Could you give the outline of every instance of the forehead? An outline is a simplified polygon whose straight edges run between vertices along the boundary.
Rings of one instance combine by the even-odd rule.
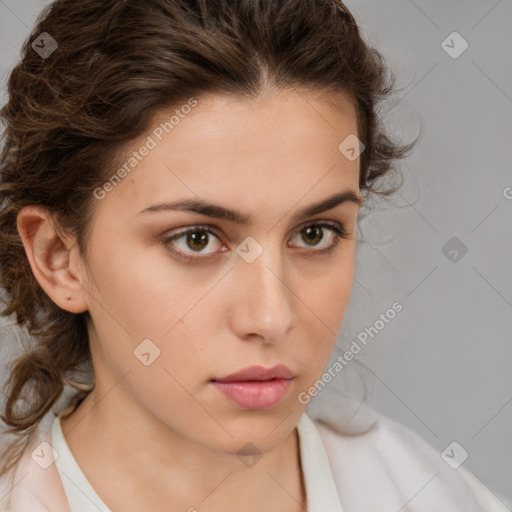
[[[350,161],[338,150],[339,146],[348,136],[357,134],[357,119],[353,103],[341,97],[331,98],[304,91],[287,90],[265,94],[253,99],[242,99],[224,95],[204,95],[174,107],[160,110],[154,117],[147,132],[124,148],[113,172],[124,165],[123,178],[101,203],[100,207],[135,213],[159,201],[197,197],[224,202],[243,201],[246,210],[261,210],[268,201],[290,207],[306,195],[313,202],[348,186],[358,192],[359,160]]]

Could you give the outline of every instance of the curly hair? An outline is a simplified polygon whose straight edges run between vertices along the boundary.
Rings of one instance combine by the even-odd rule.
[[[0,418],[19,439],[7,445],[1,456],[0,476],[16,465],[34,430],[60,397],[67,383],[76,389],[75,404],[83,400],[93,385],[76,377],[91,365],[86,313],[74,314],[59,308],[45,293],[32,273],[17,227],[17,215],[23,207],[34,204],[51,212],[57,230],[75,236],[81,254],[87,255],[90,222],[95,206],[94,190],[103,184],[115,165],[121,148],[147,131],[157,111],[206,93],[222,93],[244,98],[256,97],[266,87],[293,88],[349,97],[356,108],[358,137],[365,146],[360,158],[360,189],[363,194],[391,195],[396,189],[382,189],[383,177],[400,171],[394,162],[405,156],[417,141],[403,146],[386,135],[376,106],[393,92],[395,79],[378,51],[365,43],[353,15],[340,0],[80,0],[55,0],[43,10],[22,49],[21,59],[8,78],[8,99],[0,112],[3,145],[0,160],[0,284],[5,292],[3,316],[15,315],[16,324],[33,343],[9,364],[5,405]]]

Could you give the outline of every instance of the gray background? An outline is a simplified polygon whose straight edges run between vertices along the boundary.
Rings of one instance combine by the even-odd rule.
[[[337,344],[348,347],[357,334],[373,324],[396,301],[404,307],[356,357],[368,368],[362,372],[371,396],[369,405],[410,428],[441,452],[455,439],[470,453],[464,465],[498,495],[512,501],[512,342],[512,200],[505,198],[504,190],[512,184],[512,2],[473,0],[428,1],[397,0],[361,1],[353,0],[346,2],[359,22],[366,39],[380,50],[395,73],[400,91],[382,107],[390,132],[408,142],[424,129],[414,154],[402,165],[405,183],[391,204],[380,205],[360,222],[363,237],[358,248],[356,275],[348,311]],[[49,2],[32,0],[0,0],[0,69],[3,103],[5,76],[19,55],[19,48],[41,8]],[[333,395],[360,396],[358,365],[354,363],[310,404],[311,413],[322,417]],[[470,44],[467,50],[455,60],[447,54],[441,44],[455,30]],[[456,236],[457,259],[453,262],[444,246]],[[447,40],[457,51],[460,42]],[[2,343],[10,331],[1,331]]]

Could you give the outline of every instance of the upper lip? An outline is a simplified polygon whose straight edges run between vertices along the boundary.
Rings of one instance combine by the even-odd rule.
[[[294,378],[293,372],[287,367],[281,364],[268,369],[261,366],[254,366],[246,368],[221,378],[212,379],[213,381],[222,382],[245,381],[251,380],[260,381],[264,381],[277,378],[290,379]]]

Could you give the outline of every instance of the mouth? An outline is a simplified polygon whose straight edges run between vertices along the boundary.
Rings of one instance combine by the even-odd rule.
[[[247,410],[259,410],[268,409],[275,406],[282,401],[290,387],[293,378],[274,378],[267,380],[244,380],[223,382],[216,380],[210,381],[213,387],[239,408]]]

